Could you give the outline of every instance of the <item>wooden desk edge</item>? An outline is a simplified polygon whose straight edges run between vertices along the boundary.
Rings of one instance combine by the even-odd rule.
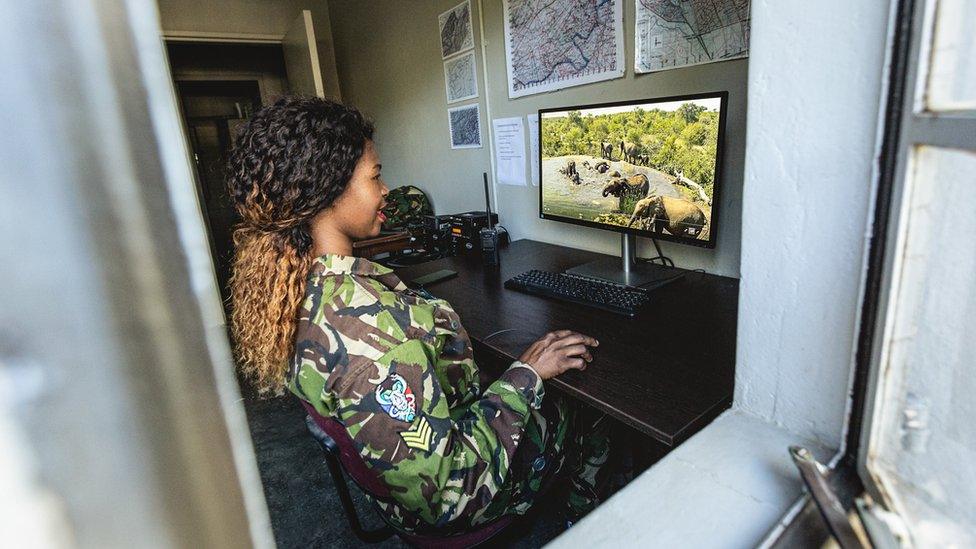
[[[723,411],[732,405],[732,392],[727,393],[717,400],[698,416],[682,427],[673,435],[668,434],[609,404],[597,399],[562,380],[557,377],[547,381],[549,385],[566,394],[590,404],[618,420],[672,448],[683,442],[705,425],[713,420]],[[471,336],[477,343],[503,359],[515,362],[517,358],[477,337]]]
[[[673,436],[673,442],[672,446],[677,446],[695,434],[719,416],[723,412],[731,407],[733,402],[733,393],[729,392],[717,401],[705,411],[682,428]]]

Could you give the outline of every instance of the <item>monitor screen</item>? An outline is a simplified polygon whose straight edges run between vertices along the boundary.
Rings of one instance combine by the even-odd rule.
[[[543,110],[539,110],[540,194],[540,214],[542,218],[713,248],[715,241],[718,196],[727,91],[714,93]]]

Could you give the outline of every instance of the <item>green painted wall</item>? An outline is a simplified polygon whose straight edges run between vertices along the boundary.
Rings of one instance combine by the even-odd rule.
[[[329,6],[326,0],[158,0],[158,6],[161,25],[165,33],[185,33],[231,35],[239,37],[253,35],[281,38],[304,9],[312,11],[313,23],[326,97],[341,98],[341,92],[336,75]]]

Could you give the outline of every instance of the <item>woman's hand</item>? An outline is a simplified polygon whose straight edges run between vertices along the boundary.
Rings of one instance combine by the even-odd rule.
[[[598,341],[591,337],[569,330],[559,330],[550,333],[536,341],[525,350],[519,360],[533,368],[540,376],[544,380],[554,377],[570,369],[576,369],[583,370],[592,359],[588,347],[595,347],[599,345]]]

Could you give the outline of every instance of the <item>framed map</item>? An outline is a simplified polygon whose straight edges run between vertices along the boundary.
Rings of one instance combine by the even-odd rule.
[[[478,104],[472,104],[448,109],[451,144],[451,149],[476,148],[482,147],[480,124],[480,110]]]
[[[750,0],[636,0],[635,55],[635,72],[643,73],[747,57],[749,48],[750,24]]]
[[[476,70],[475,52],[471,52],[453,57],[444,62],[444,69],[448,104],[478,97],[478,90]]]
[[[513,98],[622,77],[624,73],[623,22],[622,0],[504,0],[504,25],[509,92],[509,97]]]
[[[442,56],[445,59],[474,47],[470,1],[466,1],[439,15],[438,20],[441,44]]]

